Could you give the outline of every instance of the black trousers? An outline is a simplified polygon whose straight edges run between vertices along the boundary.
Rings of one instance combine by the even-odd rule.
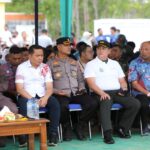
[[[68,105],[72,103],[77,104],[81,104],[82,108],[82,109],[81,113],[80,111],[79,122],[86,122],[90,120],[97,111],[98,105],[98,104],[97,100],[94,99],[90,96],[86,94],[82,95],[81,95],[69,97],[56,95],[55,96],[59,102],[60,103],[61,115],[60,120],[62,124],[66,124],[69,123],[69,112]]]
[[[101,123],[104,131],[110,130],[112,129],[111,118],[111,107],[113,103],[118,103],[123,105],[123,112],[121,118],[120,116],[119,127],[126,129],[124,130],[127,131],[131,128],[131,127],[134,120],[140,108],[140,104],[138,100],[133,97],[129,96],[121,96],[117,95],[117,92],[119,91],[104,91],[110,95],[111,99],[109,101],[108,99],[106,100],[101,101],[100,98],[101,97],[94,94],[94,97],[98,99],[97,100],[99,103],[99,114]]]
[[[143,125],[143,128],[145,128],[150,121],[150,106],[149,108],[150,101],[150,97],[148,97],[145,95],[139,94],[141,95],[137,95],[136,98],[140,101],[141,105],[140,113]]]

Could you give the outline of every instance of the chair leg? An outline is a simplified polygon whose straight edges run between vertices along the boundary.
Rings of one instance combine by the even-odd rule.
[[[130,129],[129,132],[130,137],[132,134]]]
[[[61,138],[60,135],[61,137],[60,132],[60,127],[58,125],[58,136],[59,142],[61,142]]]
[[[92,138],[92,134],[91,136],[92,133],[91,132],[91,124],[89,120],[88,124],[89,128],[89,140],[93,139]]]
[[[62,127],[61,123],[58,127],[58,134],[59,142],[62,142],[63,141],[62,132]]]
[[[69,116],[71,127],[72,129],[73,127],[72,121],[71,117],[71,113],[70,112]]]
[[[16,142],[15,135],[13,135],[13,139],[15,145]]]
[[[143,137],[143,129],[141,115],[140,117],[140,128],[141,134]]]
[[[60,135],[61,143],[63,140],[63,136],[62,129],[62,125],[60,123]]]
[[[104,132],[101,124],[101,133],[103,139],[104,137]]]

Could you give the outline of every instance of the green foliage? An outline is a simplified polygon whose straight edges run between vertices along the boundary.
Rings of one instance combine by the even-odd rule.
[[[150,14],[150,0],[97,0],[98,19],[99,18],[149,18]],[[58,0],[39,0],[39,12],[41,12],[45,15],[48,22],[48,28],[52,37],[54,38],[58,37],[58,36],[60,32],[60,1]],[[8,3],[6,9],[6,11],[11,12],[19,12],[30,13],[34,13],[34,0],[12,0],[12,3]],[[88,4],[87,3],[88,9],[88,13],[89,19],[87,23],[89,30],[89,31],[93,31],[93,27],[94,13],[93,0],[87,0]],[[84,15],[83,11],[84,7],[83,0],[79,0],[79,9],[80,17],[79,15],[80,21],[80,32],[81,34],[84,30]],[[76,20],[73,17],[73,27],[75,27]],[[73,28],[75,33],[76,32],[76,28]]]

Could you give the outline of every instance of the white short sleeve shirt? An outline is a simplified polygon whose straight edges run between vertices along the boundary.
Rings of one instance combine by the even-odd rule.
[[[16,76],[15,83],[23,83],[24,89],[33,97],[37,96],[36,95],[36,94],[41,97],[45,95],[46,89],[45,83],[47,82],[51,82],[53,81],[52,78],[50,69],[48,65],[46,64],[41,63],[39,67],[35,68],[31,65],[30,61],[29,60],[19,65],[16,72]]]
[[[103,90],[116,90],[120,89],[119,77],[120,78],[126,77],[121,67],[118,62],[110,59],[109,58],[107,63],[106,63],[102,61],[97,57],[91,61],[87,63],[84,73],[84,77],[87,78],[93,77],[95,78],[95,82],[97,86],[101,88]]]

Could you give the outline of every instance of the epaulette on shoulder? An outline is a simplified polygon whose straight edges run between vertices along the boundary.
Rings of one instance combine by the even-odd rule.
[[[77,61],[71,58],[69,58],[69,60],[70,64],[75,65],[77,64]]]

